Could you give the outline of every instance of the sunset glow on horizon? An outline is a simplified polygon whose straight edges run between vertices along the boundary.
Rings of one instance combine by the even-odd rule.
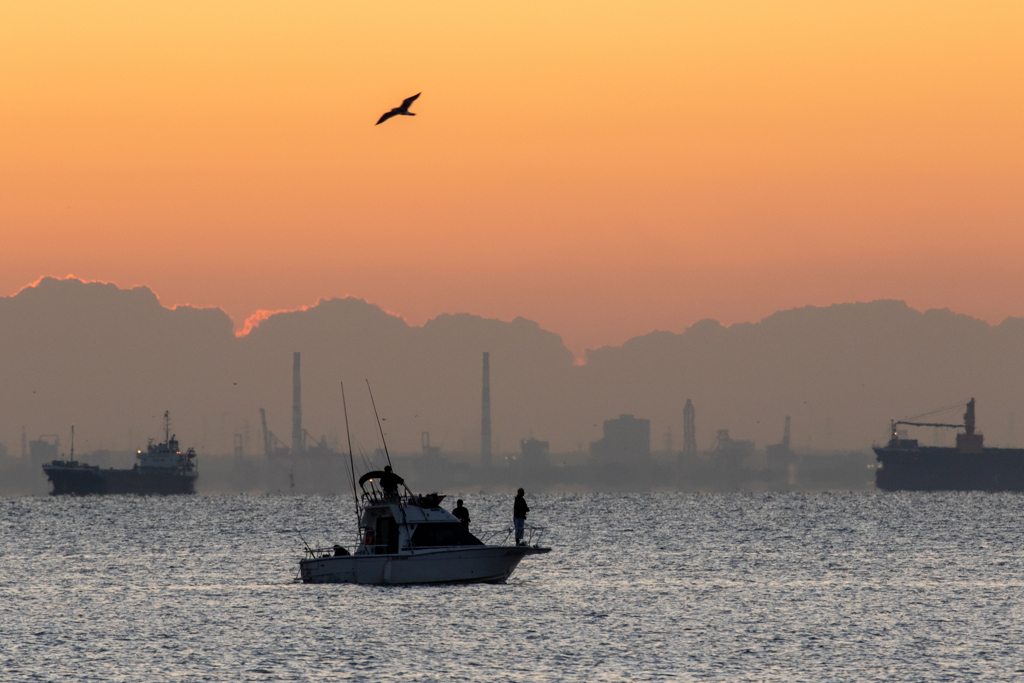
[[[574,354],[661,328],[678,332],[703,317],[729,323],[760,319],[778,309],[893,297],[919,309],[945,307],[995,323],[1024,310],[1024,61],[1021,57],[1024,5],[1017,2],[732,2],[417,4],[234,2],[216,3],[43,2],[5,5],[0,11],[0,291],[6,296],[47,274],[150,287],[165,305],[220,306],[240,330],[256,312],[296,309],[325,298],[357,296],[418,324],[445,312],[466,312],[509,320],[522,315],[561,335]],[[381,114],[421,90],[411,116],[373,125]]]

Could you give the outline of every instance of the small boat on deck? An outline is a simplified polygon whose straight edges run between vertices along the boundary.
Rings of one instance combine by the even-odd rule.
[[[512,543],[512,528],[486,534],[482,540],[466,529],[452,513],[441,507],[443,494],[415,495],[406,488],[404,493],[385,492],[374,485],[387,474],[373,470],[358,479],[362,493],[357,507],[359,519],[358,544],[348,547],[306,548],[305,556],[300,562],[300,578],[305,583],[348,583],[378,585],[503,582],[509,578],[525,556],[549,553],[551,549],[538,545],[544,528],[527,526],[524,544]]]

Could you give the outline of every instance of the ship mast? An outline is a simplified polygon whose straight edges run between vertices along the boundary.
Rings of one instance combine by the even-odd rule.
[[[169,446],[170,438],[170,425],[169,410],[167,410],[164,415],[165,427],[165,441]]]
[[[74,424],[71,427],[71,438],[70,457],[70,461],[73,465],[75,461],[74,454]]]

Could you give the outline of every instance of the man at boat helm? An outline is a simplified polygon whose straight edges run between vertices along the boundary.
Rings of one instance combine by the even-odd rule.
[[[525,495],[524,488],[519,488],[516,496],[514,500],[514,509],[513,518],[515,530],[515,540],[517,546],[522,545],[522,540],[524,535],[526,516],[530,509],[526,503],[524,495]]]
[[[404,485],[404,479],[392,472],[392,467],[389,465],[384,467],[384,474],[380,480],[380,486],[385,495],[398,495],[398,485]]]

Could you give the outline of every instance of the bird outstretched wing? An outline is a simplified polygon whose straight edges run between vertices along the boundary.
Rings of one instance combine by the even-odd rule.
[[[388,112],[382,115],[375,125],[379,125],[390,118],[399,115],[415,115],[408,112],[408,110],[412,103],[419,97],[421,93],[419,93],[404,100],[401,106],[392,109]]]
[[[407,110],[411,105],[422,93],[417,93],[416,95],[406,98],[403,102],[400,108],[403,110]]]

